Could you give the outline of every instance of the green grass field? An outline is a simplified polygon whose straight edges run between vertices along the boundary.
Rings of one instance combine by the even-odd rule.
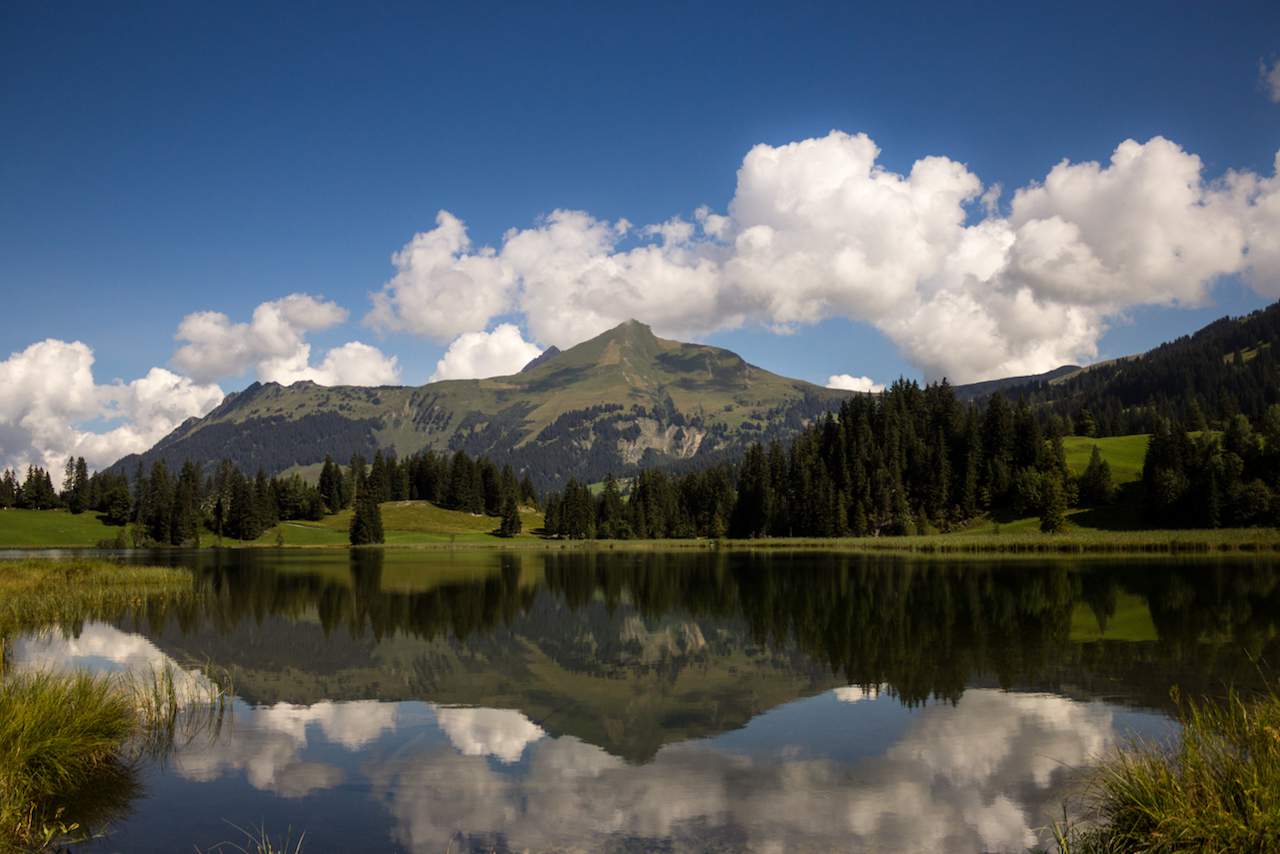
[[[381,506],[387,544],[406,544],[444,542],[511,542],[495,536],[500,521],[496,518],[443,509],[429,502],[388,502]],[[104,540],[112,541],[125,529],[104,524],[92,513],[74,515],[64,511],[45,511],[0,509],[0,548],[91,547]],[[281,533],[286,546],[339,546],[347,544],[352,511],[347,510],[315,522],[289,521],[269,530],[251,544],[224,538],[223,545],[246,545],[275,546]],[[533,539],[532,531],[541,528],[544,520],[539,512],[527,511],[521,513],[524,532],[517,539]],[[202,535],[203,546],[214,546],[217,537],[205,530]]]
[[[101,540],[114,540],[123,529],[119,527],[106,525],[93,513],[72,514],[64,511],[44,511],[13,509],[0,509],[0,547],[94,546]]]
[[[1134,434],[1136,435],[1096,438],[1077,436],[1064,437],[1063,443],[1069,468],[1076,474],[1082,473],[1088,465],[1093,447],[1097,446],[1111,469],[1113,483],[1118,486],[1140,480],[1145,455],[1149,441],[1149,434]]]
[[[422,500],[382,503],[381,510],[386,544],[407,544],[448,542],[511,542],[495,536],[499,523],[497,518],[444,509]],[[277,541],[277,533],[281,533],[287,546],[345,545],[348,541],[348,531],[353,511],[347,510],[315,522],[286,522],[266,532],[253,544],[258,545],[274,545]],[[542,527],[542,514],[532,511],[521,513],[523,532],[517,539],[534,539],[532,531]]]

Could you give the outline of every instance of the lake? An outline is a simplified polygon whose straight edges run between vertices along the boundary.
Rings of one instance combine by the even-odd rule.
[[[230,675],[234,698],[220,727],[194,727],[138,769],[137,786],[122,794],[109,834],[88,847],[95,851],[186,851],[244,839],[232,825],[306,837],[305,851],[1020,851],[1047,841],[1045,829],[1076,796],[1089,765],[1121,739],[1174,735],[1172,685],[1189,694],[1221,694],[1228,683],[1256,690],[1280,656],[1280,564],[1268,560],[1210,559],[948,561],[817,553],[209,551],[129,554],[129,561],[178,563],[195,573],[198,595],[190,602],[17,639],[10,651],[12,666],[118,670],[174,662],[196,688],[202,667]]]

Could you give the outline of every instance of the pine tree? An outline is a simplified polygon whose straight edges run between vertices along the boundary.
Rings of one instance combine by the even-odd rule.
[[[1056,533],[1062,531],[1066,525],[1066,503],[1059,477],[1046,474],[1042,488],[1042,499],[1043,507],[1040,518],[1040,528],[1043,533]]]
[[[543,528],[545,536],[562,536],[564,532],[562,528],[562,500],[559,492],[549,492],[544,499],[544,524]]]
[[[737,498],[730,519],[729,531],[731,536],[738,538],[751,538],[763,536],[768,532],[769,521],[774,515],[772,486],[770,482],[769,467],[764,450],[759,444],[754,444],[748,448],[739,472],[737,488]]]
[[[77,458],[75,462],[73,480],[70,497],[68,501],[68,509],[74,514],[82,513],[90,507],[90,479],[86,460],[82,456]]]
[[[507,538],[515,536],[521,532],[522,525],[515,493],[507,494],[503,505],[499,535]]]
[[[342,499],[342,476],[339,468],[334,463],[330,456],[326,454],[323,464],[318,484],[320,496],[329,513],[336,513],[344,506]]]
[[[1090,460],[1080,479],[1079,486],[1080,497],[1084,503],[1097,506],[1110,503],[1114,494],[1114,490],[1109,463],[1102,458],[1099,447],[1095,445],[1092,450]]]
[[[199,500],[200,478],[198,470],[193,462],[186,462],[182,468],[173,495],[173,505],[170,517],[170,532],[168,542],[176,546],[187,545],[199,546],[200,534]]]
[[[624,539],[630,536],[630,527],[625,518],[625,508],[619,491],[617,482],[611,472],[606,477],[597,509],[596,520],[596,536],[603,539]]]
[[[520,482],[519,489],[519,501],[526,506],[538,507],[538,495],[530,475],[526,472]]]
[[[367,491],[357,498],[349,530],[349,540],[352,545],[362,545],[379,544],[384,542],[384,537],[380,509],[372,494]]]
[[[6,509],[14,506],[17,502],[19,489],[17,481],[13,471],[6,468],[0,476],[0,509]]]
[[[147,483],[146,515],[139,520],[143,527],[149,540],[158,543],[164,544],[170,542],[171,524],[171,516],[173,508],[173,485],[166,465],[163,460],[156,460],[152,466]]]

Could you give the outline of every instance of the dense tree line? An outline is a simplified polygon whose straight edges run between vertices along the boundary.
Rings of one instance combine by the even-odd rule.
[[[109,524],[129,527],[127,540],[135,545],[198,545],[203,535],[253,541],[283,520],[314,520],[353,507],[352,541],[358,544],[382,542],[383,536],[378,505],[387,501],[428,500],[446,508],[500,517],[499,531],[509,537],[521,531],[519,507],[537,504],[538,498],[529,476],[519,480],[509,465],[500,469],[487,458],[475,459],[460,451],[448,456],[425,450],[399,462],[394,455],[377,451],[370,464],[357,452],[345,467],[326,456],[316,485],[297,474],[268,477],[261,469],[252,478],[225,459],[207,477],[189,460],[175,472],[162,457],[146,467],[139,460],[132,478],[111,470],[89,474],[84,458],[69,459],[61,492],[55,489],[48,471],[31,465],[21,481],[13,470],[0,472],[0,509],[11,507],[42,510],[65,509],[73,513],[96,512]]]
[[[1143,479],[1144,511],[1149,524],[1159,527],[1196,527],[1205,528],[1280,525],[1280,405],[1271,405],[1264,414],[1257,430],[1242,413],[1230,418],[1222,434],[1209,433],[1193,435],[1189,425],[1160,420],[1155,425],[1144,462]]]
[[[946,381],[924,387],[902,379],[881,395],[857,395],[801,432],[788,447],[778,441],[750,446],[738,465],[723,464],[676,476],[657,470],[644,470],[631,482],[630,501],[622,501],[619,484],[610,476],[597,496],[576,479],[546,498],[547,533],[571,538],[760,537],[822,537],[906,534],[950,529],[985,511],[1004,510],[1020,515],[1040,515],[1045,531],[1062,527],[1066,508],[1082,500],[1104,503],[1111,497],[1110,474],[1104,461],[1096,460],[1086,478],[1077,479],[1067,468],[1061,430],[1046,432],[1027,401],[1012,405],[997,393],[980,406],[961,403]]]

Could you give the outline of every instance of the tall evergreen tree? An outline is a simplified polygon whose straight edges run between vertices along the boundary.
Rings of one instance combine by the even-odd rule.
[[[517,502],[517,496],[513,493],[509,493],[505,498],[501,516],[501,522],[499,530],[499,535],[506,538],[513,537],[520,533],[522,529],[522,523]]]
[[[1093,445],[1090,460],[1079,481],[1079,494],[1082,501],[1090,505],[1096,506],[1108,504],[1112,501],[1114,494],[1110,465],[1102,456],[1098,445]]]
[[[625,517],[625,507],[615,478],[610,472],[606,477],[598,504],[596,518],[596,536],[602,539],[628,539],[631,535],[631,528]]]
[[[384,536],[380,509],[371,491],[367,490],[356,498],[355,508],[349,528],[349,540],[352,545],[362,545],[379,544],[384,542]]]
[[[752,538],[767,535],[769,524],[774,515],[773,492],[768,463],[764,450],[759,444],[753,444],[747,451],[739,471],[737,486],[737,495],[730,521],[730,536],[738,538]]]
[[[1066,525],[1066,501],[1059,477],[1049,474],[1044,477],[1043,494],[1042,502],[1043,506],[1040,518],[1040,528],[1043,533],[1056,533],[1062,531]]]

